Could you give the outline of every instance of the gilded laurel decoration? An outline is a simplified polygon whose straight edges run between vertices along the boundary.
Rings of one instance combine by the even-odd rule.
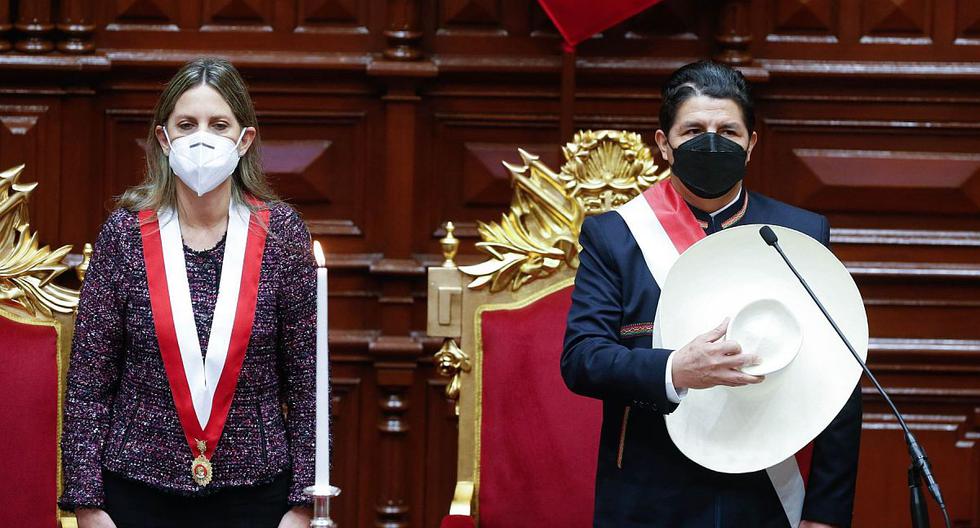
[[[563,266],[578,268],[578,235],[585,216],[606,212],[625,203],[659,180],[665,179],[669,173],[666,169],[659,173],[651,153],[639,134],[623,131],[601,130],[597,131],[581,131],[562,149],[566,160],[559,173],[552,171],[536,156],[518,148],[523,165],[503,163],[510,173],[514,189],[510,210],[498,222],[478,223],[478,231],[482,241],[475,245],[492,257],[479,264],[458,268],[464,273],[474,278],[467,286],[473,289],[487,287],[494,293],[507,287],[516,290],[531,281],[548,276]]]
[[[77,307],[79,292],[53,283],[53,280],[70,267],[62,261],[72,246],[63,246],[53,251],[47,246],[39,246],[37,234],[30,231],[27,202],[37,183],[18,183],[25,165],[21,165],[0,173],[0,302],[12,303],[22,308],[32,316],[41,315],[51,318],[54,313],[69,314]]]
[[[511,174],[514,190],[510,211],[503,216],[500,222],[478,223],[478,231],[482,241],[475,245],[491,255],[491,259],[477,265],[460,267],[461,272],[476,277],[469,285],[470,289],[488,286],[494,293],[508,286],[515,290],[531,280],[549,275],[565,262],[577,265],[577,240],[579,227],[584,217],[584,210],[576,200],[570,198],[561,179],[535,156],[523,150],[518,150],[525,164],[518,166],[504,163]]]

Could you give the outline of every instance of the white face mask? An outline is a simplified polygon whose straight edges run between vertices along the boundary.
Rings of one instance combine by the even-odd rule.
[[[163,130],[170,146],[169,163],[172,170],[189,188],[201,196],[217,187],[233,173],[239,162],[240,156],[237,149],[247,129],[242,130],[237,142],[232,143],[230,139],[204,131],[200,131],[171,141],[164,125]]]

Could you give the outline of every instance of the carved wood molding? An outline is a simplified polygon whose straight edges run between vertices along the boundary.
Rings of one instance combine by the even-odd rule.
[[[855,244],[896,245],[900,246],[909,245],[944,246],[959,247],[963,246],[972,247],[980,247],[980,231],[909,230],[860,228],[831,228],[831,243],[836,244]]]
[[[980,280],[980,264],[958,263],[899,262],[864,262],[845,262],[845,266],[852,275],[859,277],[907,279],[971,280],[969,281]]]

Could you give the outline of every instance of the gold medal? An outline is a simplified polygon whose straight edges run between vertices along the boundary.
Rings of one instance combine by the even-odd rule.
[[[198,449],[200,453],[193,461],[191,467],[191,473],[194,480],[199,486],[206,486],[212,481],[212,467],[210,461],[205,457],[206,447],[206,443],[201,440],[196,440]]]

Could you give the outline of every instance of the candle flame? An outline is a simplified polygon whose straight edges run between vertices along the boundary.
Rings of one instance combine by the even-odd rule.
[[[319,241],[313,241],[313,247],[314,253],[318,267],[325,267],[325,260],[323,251],[321,245]]]

